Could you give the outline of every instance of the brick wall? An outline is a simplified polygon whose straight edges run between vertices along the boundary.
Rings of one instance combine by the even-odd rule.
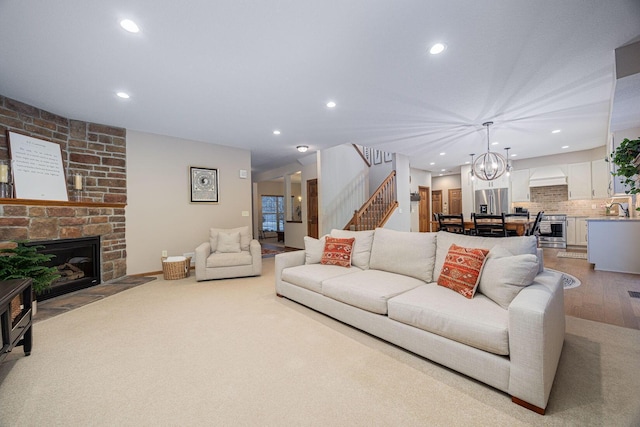
[[[531,202],[525,203],[514,203],[514,207],[522,207],[527,208],[533,215],[542,210],[549,214],[566,214],[569,216],[599,216],[605,214],[605,210],[601,205],[611,202],[611,199],[598,199],[568,200],[568,186],[563,185],[558,186],[534,187],[530,188]],[[595,209],[592,208],[595,204]]]
[[[126,185],[126,129],[68,119],[0,95],[0,159],[8,159],[7,130],[21,133],[60,144],[69,194],[73,192],[72,176],[77,173],[85,175],[83,202],[54,204],[50,202],[21,204],[19,200],[0,205],[0,241],[17,240],[47,240],[101,235],[101,270],[103,282],[126,275],[125,205],[127,200]]]

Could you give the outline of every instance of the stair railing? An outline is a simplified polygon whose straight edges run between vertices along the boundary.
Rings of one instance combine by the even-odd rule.
[[[372,230],[385,224],[398,205],[396,190],[396,172],[394,169],[390,174],[382,183],[367,201],[363,205],[360,209],[355,211],[353,217],[344,228],[346,230],[358,231],[367,230]]]

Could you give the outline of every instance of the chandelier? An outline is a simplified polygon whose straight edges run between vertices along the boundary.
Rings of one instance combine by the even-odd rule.
[[[494,123],[490,121],[482,124],[487,127],[487,152],[478,156],[478,157],[472,164],[472,176],[475,176],[484,181],[491,181],[496,179],[503,175],[507,168],[507,161],[503,156],[498,153],[492,152],[490,150],[489,133],[489,126]]]

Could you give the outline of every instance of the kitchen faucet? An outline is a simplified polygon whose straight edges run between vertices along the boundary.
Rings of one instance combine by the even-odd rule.
[[[611,203],[611,207],[614,205],[618,205],[620,209],[622,209],[625,215],[625,217],[629,217],[630,215],[629,213],[629,209],[624,207],[621,203],[615,202],[616,203]]]

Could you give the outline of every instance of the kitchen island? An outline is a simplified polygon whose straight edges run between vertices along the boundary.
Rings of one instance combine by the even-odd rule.
[[[602,217],[587,218],[588,238],[587,246],[588,252],[588,261],[593,264],[595,270],[640,274],[640,218],[631,218],[604,216]]]

